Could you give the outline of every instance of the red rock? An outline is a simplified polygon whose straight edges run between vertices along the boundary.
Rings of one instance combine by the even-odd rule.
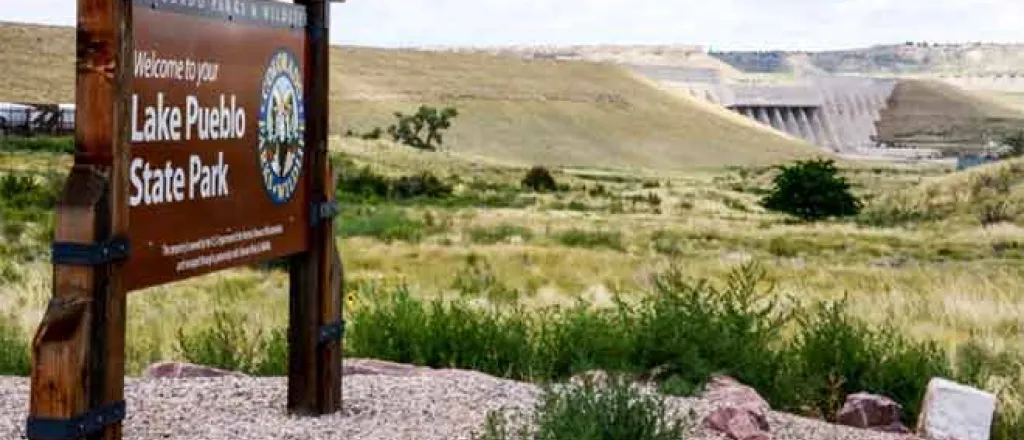
[[[844,405],[836,415],[836,422],[841,425],[849,426],[886,432],[907,433],[911,431],[901,423],[901,406],[896,402],[886,397],[867,393],[859,393],[848,396]]]
[[[747,410],[730,406],[725,406],[715,410],[704,419],[702,424],[706,427],[724,434],[729,438],[735,440],[771,440],[772,436],[767,432],[763,419]]]
[[[202,378],[229,377],[246,377],[246,375],[238,372],[224,370],[193,364],[177,362],[165,362],[151,365],[146,369],[143,376],[146,378],[159,379]]]
[[[720,405],[726,405],[744,409],[765,418],[771,409],[767,401],[762,398],[753,387],[747,386],[728,376],[715,376],[708,382],[704,395],[705,399]]]
[[[767,417],[771,409],[769,404],[752,388],[742,384],[731,377],[721,376],[716,376],[709,381],[703,397],[717,408],[704,418],[703,422],[704,426],[724,434],[732,440],[771,440],[770,428]]]

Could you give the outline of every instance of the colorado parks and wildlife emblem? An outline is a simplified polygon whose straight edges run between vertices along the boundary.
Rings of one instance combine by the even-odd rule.
[[[268,197],[276,204],[287,203],[295,192],[301,177],[303,168],[305,123],[301,68],[295,58],[288,50],[278,50],[271,58],[262,82],[259,118],[259,165]]]

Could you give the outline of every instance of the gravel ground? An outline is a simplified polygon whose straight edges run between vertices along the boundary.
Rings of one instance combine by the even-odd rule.
[[[356,375],[345,377],[343,388],[343,412],[319,418],[295,418],[285,414],[286,384],[284,378],[233,378],[158,380],[152,379],[128,379],[126,386],[128,414],[124,439],[221,440],[335,439],[354,440],[430,440],[469,439],[482,424],[487,413],[499,409],[529,411],[535,403],[540,391],[533,385],[499,379],[473,372],[447,371],[431,375],[408,377]],[[841,427],[783,414],[773,414],[770,419],[775,440],[883,440],[907,438]],[[0,439],[23,439],[27,403],[28,379],[0,377]],[[705,414],[709,409],[707,403],[697,399],[671,398],[668,403],[674,414]],[[720,437],[697,429],[689,438],[695,440],[712,440]]]

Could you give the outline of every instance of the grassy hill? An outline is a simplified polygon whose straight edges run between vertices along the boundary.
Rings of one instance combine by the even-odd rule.
[[[420,104],[457,106],[461,113],[444,145],[459,154],[513,163],[598,167],[671,169],[766,164],[817,153],[813,146],[765,129],[731,112],[686,97],[668,93],[620,68],[609,65],[569,61],[523,60],[480,53],[456,53],[335,47],[332,56],[332,132],[339,135],[349,129],[362,132],[392,123],[394,111],[413,112]],[[15,24],[0,24],[0,41],[6,42],[0,52],[0,101],[73,102],[74,33],[72,29]]]
[[[1024,112],[1005,103],[980,94],[960,89],[938,81],[928,80],[901,80],[889,100],[887,108],[882,111],[878,125],[880,139],[897,144],[948,149],[974,149],[982,147],[987,137],[997,136],[1004,131],[1024,126]]]

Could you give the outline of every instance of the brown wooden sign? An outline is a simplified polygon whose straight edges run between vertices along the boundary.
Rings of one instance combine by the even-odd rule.
[[[179,2],[138,0],[134,12],[134,63],[131,99],[129,105],[131,156],[129,167],[129,239],[133,246],[125,268],[125,288],[137,289],[229,267],[304,252],[307,246],[309,205],[306,188],[305,140],[306,8],[290,4],[246,2]]]
[[[77,42],[75,162],[57,205],[53,249],[53,295],[33,339],[31,390],[26,435],[28,439],[121,439],[121,423],[132,409],[123,402],[126,292],[243,264],[287,256],[289,264],[288,409],[294,414],[313,415],[336,412],[341,406],[341,297],[343,274],[332,231],[333,184],[327,158],[329,29],[327,0],[296,0],[292,3],[264,0],[78,0]]]

